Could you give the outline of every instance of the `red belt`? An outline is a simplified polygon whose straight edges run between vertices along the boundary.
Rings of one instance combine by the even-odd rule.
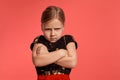
[[[69,75],[67,74],[57,74],[53,75],[38,75],[38,80],[70,80]]]

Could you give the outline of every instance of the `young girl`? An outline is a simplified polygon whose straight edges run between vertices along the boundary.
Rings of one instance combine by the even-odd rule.
[[[35,38],[33,42],[30,47],[32,51],[32,57],[33,63],[35,66],[37,72],[38,78],[36,79],[41,80],[70,80],[69,75],[71,71],[71,69],[75,67],[77,62],[77,56],[76,54],[77,44],[76,42],[71,35],[63,35],[64,26],[65,18],[63,10],[61,8],[54,6],[48,6],[44,11],[42,15],[41,22],[41,29],[43,33],[43,35],[41,35]]]

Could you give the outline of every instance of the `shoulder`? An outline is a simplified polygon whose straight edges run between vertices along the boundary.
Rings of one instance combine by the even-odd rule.
[[[72,37],[72,35],[66,34],[68,35],[63,35],[67,37]]]
[[[73,41],[74,43],[75,40],[73,36],[71,35],[64,35],[63,38],[65,38],[66,41]]]
[[[44,37],[43,35],[38,35],[40,36],[35,37],[33,41],[33,43],[38,43],[40,39],[41,40],[45,38]]]
[[[66,45],[70,43],[71,42],[75,43],[76,49],[77,47],[77,43],[73,36],[71,35],[64,35],[63,37],[66,44]]]
[[[32,50],[35,43],[39,43],[40,41],[44,36],[40,35],[35,37],[30,45],[30,49]]]
[[[69,38],[74,39],[72,35],[64,35],[65,38]]]

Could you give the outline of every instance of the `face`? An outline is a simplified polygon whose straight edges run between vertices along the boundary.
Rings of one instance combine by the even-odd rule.
[[[62,22],[59,22],[61,21],[57,19],[53,19],[49,21],[43,24],[42,23],[42,28],[43,34],[48,41],[52,43],[56,42],[58,40],[62,37],[63,29],[64,31],[64,24],[63,26]]]

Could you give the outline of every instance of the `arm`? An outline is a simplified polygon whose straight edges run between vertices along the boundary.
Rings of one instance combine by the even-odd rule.
[[[36,66],[44,66],[55,62],[59,59],[65,56],[65,53],[63,52],[59,54],[57,53],[61,52],[61,50],[50,52],[48,52],[47,48],[45,48],[47,47],[42,44],[35,44],[32,51],[32,56],[33,64]]]
[[[68,42],[66,53],[68,54],[66,56],[62,58],[57,61],[56,60],[56,64],[60,65],[67,68],[74,68],[76,66],[77,62],[77,56],[76,52],[75,43],[71,42],[69,44]]]

